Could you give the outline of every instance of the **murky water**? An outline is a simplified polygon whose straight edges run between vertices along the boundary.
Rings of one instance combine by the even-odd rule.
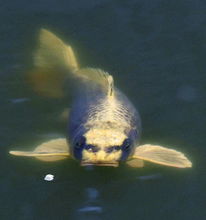
[[[0,219],[7,219],[120,219],[188,219],[204,219],[206,215],[205,203],[206,199],[205,187],[206,181],[205,173],[206,111],[205,96],[206,74],[205,52],[206,38],[206,3],[202,1],[178,1],[152,0],[140,1],[135,0],[127,1],[111,1],[107,0],[83,1],[41,1],[37,0],[32,2],[26,1],[9,1],[1,2],[0,13],[0,52],[0,139],[1,154],[0,187]],[[60,112],[69,105],[70,100],[50,100],[34,95],[24,77],[32,62],[32,52],[36,45],[38,30],[42,27],[48,28],[59,35],[73,46],[82,65],[103,68],[114,76],[116,85],[125,92],[138,108],[143,122],[143,132],[142,143],[152,143],[172,147],[182,151],[191,159],[194,165],[192,169],[177,169],[148,164],[144,169],[134,169],[123,165],[118,168],[99,167],[92,169],[81,168],[76,161],[64,161],[52,163],[43,163],[32,159],[11,157],[8,153],[9,149],[20,148],[30,149],[45,140],[65,134],[65,125],[56,119]],[[54,181],[44,181],[46,174],[54,175]]]

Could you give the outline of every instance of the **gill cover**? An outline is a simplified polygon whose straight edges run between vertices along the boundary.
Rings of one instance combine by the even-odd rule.
[[[113,77],[106,72],[99,69],[91,68],[86,68],[82,69],[80,68],[73,51],[70,45],[65,44],[64,42],[52,33],[45,29],[41,29],[39,36],[39,45],[37,49],[34,54],[33,63],[34,61],[34,66],[33,70],[29,74],[29,81],[33,87],[34,91],[41,95],[49,97],[58,98],[64,96],[63,86],[66,79],[70,77],[79,79],[75,81],[81,80],[81,82],[89,82],[101,86],[109,96],[113,94]]]

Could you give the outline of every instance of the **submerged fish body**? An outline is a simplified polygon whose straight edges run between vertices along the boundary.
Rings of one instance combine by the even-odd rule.
[[[79,160],[82,166],[92,165],[101,166],[112,166],[117,167],[121,161],[127,161],[128,165],[135,167],[144,167],[144,161],[147,161],[163,165],[181,168],[190,167],[193,165],[182,153],[172,149],[156,145],[144,144],[146,145],[139,145],[141,126],[140,118],[138,112],[125,95],[115,87],[113,77],[108,73],[100,69],[92,68],[80,68],[73,51],[71,47],[67,45],[52,33],[42,28],[40,34],[40,44],[34,56],[34,69],[29,75],[31,84],[36,92],[42,95],[53,97],[61,97],[64,93],[64,82],[69,79],[75,81],[75,97],[69,113],[68,120],[67,137],[47,141],[38,146],[32,151],[10,151],[10,154],[18,156],[26,156],[33,157],[45,161],[53,161],[63,159],[70,157]]]
[[[95,163],[99,165],[117,163],[121,160],[126,160],[134,151],[135,147],[138,143],[141,129],[139,115],[134,107],[124,94],[114,87],[113,95],[109,96],[99,89],[89,87],[91,88],[87,92],[87,88],[84,94],[81,93],[75,100],[70,113],[68,128],[68,138],[71,145],[70,152],[76,159],[82,160],[82,164],[89,164]],[[89,161],[91,157],[93,161]]]

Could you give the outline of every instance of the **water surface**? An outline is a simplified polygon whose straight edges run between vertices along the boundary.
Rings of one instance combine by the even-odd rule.
[[[152,0],[140,1],[136,0],[126,1],[93,0],[89,1],[43,1],[37,0],[32,2],[26,1],[11,1],[1,2],[0,13],[0,52],[0,139],[1,154],[0,187],[0,219],[139,219],[171,219],[203,219],[206,214],[205,207],[205,188],[206,180],[205,176],[206,108],[205,100],[206,70],[205,56],[206,34],[206,5],[205,1]],[[41,142],[57,136],[65,135],[65,125],[57,122],[56,117],[61,110],[68,106],[71,100],[51,100],[39,97],[32,92],[24,76],[32,62],[32,54],[37,42],[38,30],[43,27],[55,32],[74,47],[82,66],[100,67],[114,75],[116,85],[125,92],[139,110],[143,123],[143,130],[142,143],[153,143],[175,148],[185,153],[192,161],[194,165],[192,169],[177,169],[148,164],[144,169],[133,169],[123,165],[118,168],[99,167],[94,169],[87,169],[80,167],[76,161],[64,161],[53,163],[44,163],[26,158],[15,158],[7,154],[11,148],[30,149]],[[45,175],[50,173],[54,175],[54,181],[48,182],[44,180]]]

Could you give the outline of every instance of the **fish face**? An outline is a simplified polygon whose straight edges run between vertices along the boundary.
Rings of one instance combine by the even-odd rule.
[[[97,166],[110,166],[117,167],[120,161],[125,160],[131,154],[132,150],[132,140],[125,135],[125,134],[118,131],[105,130],[101,129],[94,129],[89,131],[79,138],[77,140],[74,144],[73,151],[73,156],[77,159],[81,161],[81,165],[84,166],[94,165]]]
[[[122,152],[119,146],[115,147],[109,147],[101,148],[96,146],[90,145],[86,145],[84,150],[82,152],[82,156],[81,165],[84,166],[90,165],[101,166],[112,166],[116,167],[119,165],[119,161],[121,157]]]

